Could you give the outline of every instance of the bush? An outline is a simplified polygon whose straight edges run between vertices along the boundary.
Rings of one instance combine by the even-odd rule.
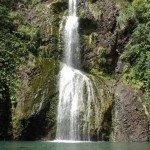
[[[150,22],[142,24],[139,24],[137,27],[133,32],[125,48],[125,52],[121,55],[121,57],[124,61],[124,66],[123,77],[130,83],[131,83],[144,90],[147,98],[150,96],[150,56],[150,39],[149,28]]]
[[[3,84],[5,80],[5,84],[9,87],[10,94],[12,94],[13,96],[15,89],[14,91],[17,81],[17,71],[21,63],[22,64],[25,60],[25,58],[27,54],[27,44],[23,41],[22,41],[14,35],[7,32],[0,32],[0,64],[1,68],[0,73],[0,80]]]
[[[122,8],[119,12],[119,16],[117,18],[117,25],[119,30],[124,30],[127,26],[128,28],[129,23],[131,23],[132,21],[133,24],[136,23],[136,16],[135,11],[131,5],[127,5],[129,6]]]
[[[124,63],[124,67],[122,75],[123,77],[128,83],[133,85],[143,90],[145,94],[145,98],[147,99],[147,102],[150,106],[150,53],[150,31],[149,33],[150,25],[150,3],[146,0],[114,0],[117,4],[119,11],[119,15],[117,19],[117,22],[119,30],[123,30],[126,29],[131,34],[127,43],[124,51],[121,55],[121,57]]]
[[[0,72],[0,100],[6,100],[6,98],[4,97],[9,97],[3,94],[5,90],[4,87],[7,87],[9,92],[8,92],[12,99],[13,99],[15,92],[18,80],[18,70],[28,56],[29,50],[32,50],[33,45],[34,45],[32,41],[29,40],[31,39],[27,39],[23,37],[22,38],[23,31],[19,31],[14,30],[13,22],[12,13],[9,12],[9,9],[3,0],[2,3],[0,5],[0,69],[1,67]],[[35,32],[37,31],[30,30],[30,35],[32,38],[35,36]]]
[[[101,68],[103,66],[106,64],[105,52],[105,49],[103,47],[99,47],[97,52],[98,54],[98,62]]]
[[[150,20],[150,10],[149,12],[150,8],[150,3],[148,1],[150,0],[135,0],[132,2],[132,6],[136,12],[136,15],[140,22],[146,22]]]

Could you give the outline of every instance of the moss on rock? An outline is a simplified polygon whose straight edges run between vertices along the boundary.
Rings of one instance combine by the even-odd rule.
[[[90,76],[90,77],[93,82],[95,94],[95,101],[93,105],[93,110],[96,110],[94,111],[99,113],[93,113],[93,121],[91,121],[92,125],[91,123],[92,128],[91,132],[92,136],[92,140],[103,140],[107,141],[109,140],[109,136],[111,132],[112,120],[111,121],[112,115],[112,109],[114,101],[113,100],[113,81],[109,81],[105,79],[100,77],[101,76]]]
[[[23,103],[19,97],[18,98],[18,102],[15,114],[16,118],[16,122],[15,126],[14,135],[16,139],[38,139],[44,137],[49,134],[50,128],[55,128],[56,119],[57,93],[57,79],[56,79],[58,72],[58,63],[56,60],[45,58],[36,58],[35,67],[30,78],[29,80],[28,78],[28,87],[25,89],[23,89],[24,93],[24,98]],[[49,115],[51,116],[49,120]],[[30,133],[31,131],[32,129],[32,134]],[[48,135],[50,136],[49,138],[53,135]]]

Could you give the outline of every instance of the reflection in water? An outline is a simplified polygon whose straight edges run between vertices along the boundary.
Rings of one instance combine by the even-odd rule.
[[[26,142],[20,141],[22,142],[0,142],[0,150],[150,150],[150,142],[136,143],[120,143],[102,142],[84,142],[68,143],[65,141],[66,143],[54,142],[50,141],[44,142],[40,141],[30,142]]]

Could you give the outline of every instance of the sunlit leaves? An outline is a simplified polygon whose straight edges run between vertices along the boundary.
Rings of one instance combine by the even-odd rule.
[[[117,18],[117,25],[119,29],[119,30],[123,30],[128,26],[129,22],[134,22],[135,24],[136,20],[136,16],[135,11],[131,5],[126,6],[128,7],[123,7],[119,12],[119,16]]]
[[[140,24],[135,29],[128,42],[125,48],[125,50],[121,57],[124,61],[125,65],[124,66],[123,76],[128,82],[133,84],[142,89],[145,91],[145,95],[146,99],[149,99],[150,97],[150,40],[149,42],[150,35],[149,26],[148,28],[149,23],[148,21],[148,23]]]

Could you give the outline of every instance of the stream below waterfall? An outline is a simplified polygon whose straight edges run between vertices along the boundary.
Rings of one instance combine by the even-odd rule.
[[[2,142],[1,140],[0,145],[0,150],[149,150],[150,148],[150,142],[125,143],[120,143],[102,142],[72,142],[74,143],[68,142],[68,143],[64,141],[63,143],[59,142],[45,141],[46,142],[38,141],[31,142],[24,141],[16,142],[18,141],[12,142],[14,141],[8,142],[10,141]]]

